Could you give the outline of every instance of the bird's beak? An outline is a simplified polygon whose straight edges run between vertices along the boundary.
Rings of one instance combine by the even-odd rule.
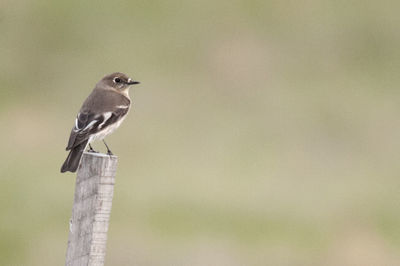
[[[140,82],[131,80],[130,78],[126,84],[131,85],[140,84]]]

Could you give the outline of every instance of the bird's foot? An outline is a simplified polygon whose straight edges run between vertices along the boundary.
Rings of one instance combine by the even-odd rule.
[[[111,158],[112,155],[114,155],[111,151],[108,146],[104,140],[103,138],[103,143],[104,143],[107,149],[107,156],[108,154]]]
[[[95,151],[89,143],[89,148],[88,152],[93,153],[98,153],[98,151]]]

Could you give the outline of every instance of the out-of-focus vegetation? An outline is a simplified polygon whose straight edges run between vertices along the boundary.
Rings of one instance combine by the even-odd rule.
[[[59,174],[59,169],[67,154],[64,149],[76,114],[84,99],[102,76],[115,71],[125,72],[143,83],[130,91],[135,96],[133,109],[121,128],[107,140],[113,151],[120,158],[109,235],[106,265],[400,265],[400,180],[399,175],[400,117],[400,35],[399,2],[393,1],[165,1],[5,1],[0,2],[0,135],[2,152],[0,156],[0,265],[64,265],[73,195],[75,174]],[[105,151],[100,142],[95,148]]]

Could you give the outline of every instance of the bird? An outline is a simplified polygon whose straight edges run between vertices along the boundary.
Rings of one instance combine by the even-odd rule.
[[[113,132],[119,127],[126,117],[129,111],[131,104],[131,100],[129,96],[129,89],[131,85],[140,84],[140,82],[135,81],[122,72],[115,72],[104,77],[98,82],[90,94],[86,99],[76,117],[74,125],[71,131],[68,143],[66,149],[69,153],[61,168],[61,174],[67,171],[74,172],[78,169],[83,152],[89,145],[89,152],[95,152],[90,144],[96,140],[103,140],[107,150],[107,154],[111,156],[113,154],[104,140],[105,137]]]

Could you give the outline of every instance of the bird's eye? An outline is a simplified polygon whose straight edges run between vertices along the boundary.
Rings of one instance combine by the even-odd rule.
[[[117,78],[114,79],[115,84],[116,83],[120,83],[121,81],[121,79],[117,77]]]

